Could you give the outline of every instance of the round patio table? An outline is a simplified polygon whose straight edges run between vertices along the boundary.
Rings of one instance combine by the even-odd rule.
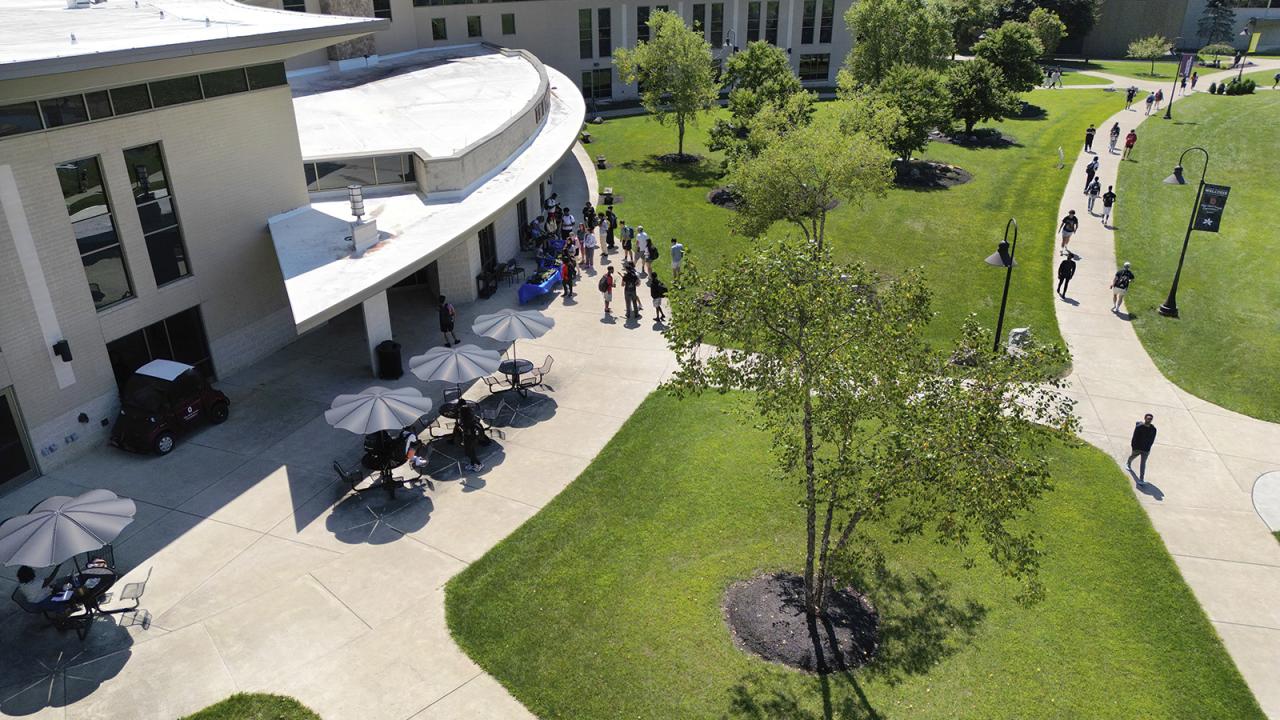
[[[510,378],[511,385],[512,389],[518,389],[520,376],[529,373],[533,370],[534,366],[531,361],[519,358],[502,362],[499,366],[499,371]]]
[[[463,399],[459,399],[440,405],[440,415],[451,420],[457,420],[461,406],[465,404],[478,411],[479,405],[475,401]]]

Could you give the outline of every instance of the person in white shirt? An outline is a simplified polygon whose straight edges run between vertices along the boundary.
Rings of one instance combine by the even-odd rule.
[[[30,603],[37,604],[47,601],[52,596],[52,590],[40,581],[33,569],[27,566],[21,566],[17,572],[17,578],[19,582],[19,590],[23,597]]]

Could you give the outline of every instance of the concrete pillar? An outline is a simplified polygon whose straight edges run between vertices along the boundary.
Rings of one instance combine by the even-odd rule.
[[[476,277],[479,273],[481,264],[478,240],[476,233],[469,233],[465,238],[454,241],[454,245],[450,249],[437,259],[441,293],[445,295],[454,305],[473,301],[477,298]]]
[[[386,291],[382,291],[362,302],[362,309],[372,372],[376,377],[378,369],[376,350],[377,345],[383,341],[392,339],[391,319]]]

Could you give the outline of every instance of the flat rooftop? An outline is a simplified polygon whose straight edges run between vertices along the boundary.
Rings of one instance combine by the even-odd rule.
[[[472,45],[422,50],[381,58],[377,66],[339,72],[302,73],[290,77],[303,159],[316,159],[398,153],[417,151],[427,157],[444,157],[456,154],[490,134],[521,111],[539,90],[540,76],[537,68],[521,55],[507,55],[487,46]]]
[[[348,17],[295,12],[250,6],[229,0],[138,0],[107,0],[86,7],[68,8],[66,0],[0,0],[0,78],[24,77],[205,53],[265,46],[297,41],[369,33],[389,26],[389,21],[368,17]]]

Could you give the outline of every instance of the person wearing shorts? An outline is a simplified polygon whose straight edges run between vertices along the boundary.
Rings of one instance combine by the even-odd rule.
[[[682,265],[683,256],[685,248],[676,238],[672,238],[670,250],[672,273],[673,278],[679,278]]]
[[[1061,247],[1065,250],[1071,238],[1077,230],[1079,221],[1074,210],[1070,210],[1061,222],[1059,229],[1061,237]]]
[[[610,305],[613,297],[613,289],[615,284],[614,267],[610,265],[607,267],[605,275],[601,277],[598,287],[601,293],[604,303],[604,312],[607,316],[612,314]]]
[[[460,342],[454,331],[454,319],[456,312],[453,306],[447,302],[445,295],[440,295],[438,301],[438,307],[440,328],[445,340],[445,346],[450,348],[454,344],[459,344]]]
[[[1104,227],[1109,227],[1110,218],[1116,199],[1116,194],[1113,189],[1113,186],[1108,186],[1107,192],[1102,195],[1103,205],[1103,213],[1102,220]]]
[[[1116,272],[1111,285],[1111,289],[1113,293],[1113,312],[1119,312],[1122,303],[1127,293],[1127,289],[1134,277],[1130,267],[1130,263],[1126,261],[1120,270]]]

